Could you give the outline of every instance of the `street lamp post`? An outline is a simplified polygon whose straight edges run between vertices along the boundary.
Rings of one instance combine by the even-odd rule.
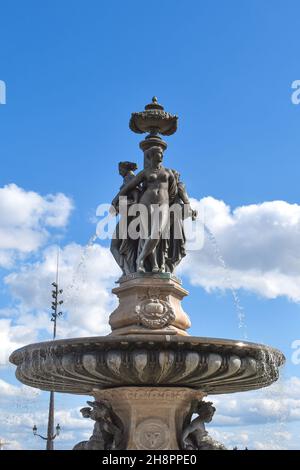
[[[37,433],[37,427],[35,424],[33,427],[33,434],[47,441],[46,446],[46,450],[54,450],[54,440],[60,433],[61,429],[58,423],[56,427],[56,431],[54,434],[54,393],[52,390],[50,393],[48,420],[47,437],[43,436]],[[57,256],[57,260],[56,281],[51,284],[53,288],[52,291],[52,299],[51,308],[52,312],[51,315],[51,320],[53,323],[53,341],[56,337],[57,318],[62,315],[62,311],[59,310],[64,301],[58,297],[63,293],[63,289],[59,289],[58,282],[59,250]]]
[[[53,450],[53,442],[56,437],[59,436],[61,429],[59,424],[57,424],[56,429],[55,427],[56,431],[55,434],[50,434],[52,435],[47,434],[47,436],[44,436],[38,433],[38,429],[36,425],[34,425],[32,429],[34,436],[37,436],[41,438],[42,439],[47,441],[46,448],[46,450]],[[48,431],[49,433],[49,429],[48,427]]]

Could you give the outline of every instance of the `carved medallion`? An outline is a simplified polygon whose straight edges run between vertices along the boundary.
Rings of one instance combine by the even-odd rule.
[[[139,322],[148,328],[154,329],[158,329],[168,325],[175,319],[174,311],[168,299],[168,296],[160,294],[160,288],[148,288],[148,295],[141,297],[141,301],[139,305],[137,305],[136,310],[138,317]]]
[[[149,418],[139,424],[136,429],[135,434],[135,438],[138,449],[154,450],[152,449],[158,450],[167,448],[170,438],[170,432],[168,427],[166,423],[159,419],[153,418]]]

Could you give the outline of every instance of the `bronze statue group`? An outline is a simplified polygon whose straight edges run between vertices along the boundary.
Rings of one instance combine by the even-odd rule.
[[[162,165],[163,155],[163,149],[158,146],[154,146],[144,152],[144,169],[135,176],[134,172],[137,168],[137,164],[130,162],[119,162],[119,172],[123,179],[123,184],[112,202],[112,210],[116,215],[121,213],[120,208],[124,198],[126,206],[124,212],[124,203],[121,217],[126,218],[124,231],[124,220],[118,221],[111,245],[111,251],[116,261],[122,270],[124,275],[137,272],[141,273],[150,272],[154,273],[165,272],[172,272],[186,254],[185,249],[186,238],[184,228],[184,220],[188,217],[196,218],[197,213],[191,209],[190,202],[184,185],[180,180],[180,176],[177,171],[166,168]]]

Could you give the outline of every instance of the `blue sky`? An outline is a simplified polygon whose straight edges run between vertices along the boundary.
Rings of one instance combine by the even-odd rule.
[[[76,289],[68,288],[74,267],[84,246],[95,230],[93,219],[98,204],[111,201],[121,184],[116,165],[121,160],[133,160],[142,166],[142,154],[137,145],[142,138],[128,129],[129,113],[142,110],[154,94],[168,111],[179,114],[179,130],[169,139],[164,165],[179,169],[191,196],[196,200],[205,199],[209,224],[213,229],[246,315],[247,339],[279,347],[286,354],[285,381],[299,376],[300,365],[293,364],[291,343],[300,337],[299,188],[300,107],[291,103],[292,82],[300,78],[298,51],[300,23],[300,7],[297,1],[252,0],[247,2],[233,0],[172,2],[168,0],[146,4],[135,1],[53,1],[46,3],[26,0],[22,2],[11,1],[1,5],[0,56],[0,79],[7,84],[7,104],[0,106],[0,149],[1,161],[0,188],[6,188],[0,195],[0,273],[2,278],[0,308],[8,346],[32,339],[47,339],[48,285],[53,273],[55,246],[58,242],[63,250],[62,282],[70,298],[76,290],[78,304],[92,310],[90,324],[82,324],[79,313],[72,317],[72,301],[60,334],[101,334],[101,325],[114,302],[109,296],[102,302],[104,292],[108,292],[118,274],[117,268],[110,267],[106,278],[100,268],[94,274],[93,265],[111,262],[104,243],[88,256],[84,274],[78,275]],[[183,280],[191,295],[183,303],[193,322],[192,335],[239,338],[245,333],[238,326],[237,314],[231,294],[208,246],[194,260],[188,259],[182,271]],[[30,438],[30,412],[47,409],[47,394],[25,400],[17,389],[10,390],[2,384],[3,394],[0,398],[6,418],[0,424],[0,436],[13,442],[12,447],[37,448],[44,444]],[[244,442],[250,446],[271,445],[263,441],[266,426],[273,426],[274,436],[283,425],[266,413],[264,421],[247,414],[246,407],[240,410],[244,417],[243,426],[226,426],[221,419],[214,429],[223,433],[230,445],[238,441],[242,430],[249,434]],[[69,410],[75,421],[57,446],[69,449],[84,433],[77,410],[86,399],[60,396],[57,410]],[[286,418],[285,438],[279,435],[280,446],[299,448],[300,415]],[[1,379],[12,386],[18,386],[11,367],[2,359]],[[97,293],[89,301],[83,285],[89,278]],[[284,391],[281,401],[295,400],[300,387],[292,398]],[[9,421],[11,407],[17,408],[14,418]],[[223,222],[227,209],[231,223]],[[219,403],[224,416],[227,407]],[[35,321],[34,336],[29,330]],[[25,223],[26,233],[19,228]],[[232,233],[231,222],[236,228]]]

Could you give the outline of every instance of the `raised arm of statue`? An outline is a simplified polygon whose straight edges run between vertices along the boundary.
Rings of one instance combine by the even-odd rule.
[[[127,195],[127,194],[138,186],[139,186],[142,181],[143,181],[145,177],[145,173],[143,169],[141,172],[131,179],[128,183],[123,186],[112,202],[112,206],[116,207],[118,204],[119,197]]]

